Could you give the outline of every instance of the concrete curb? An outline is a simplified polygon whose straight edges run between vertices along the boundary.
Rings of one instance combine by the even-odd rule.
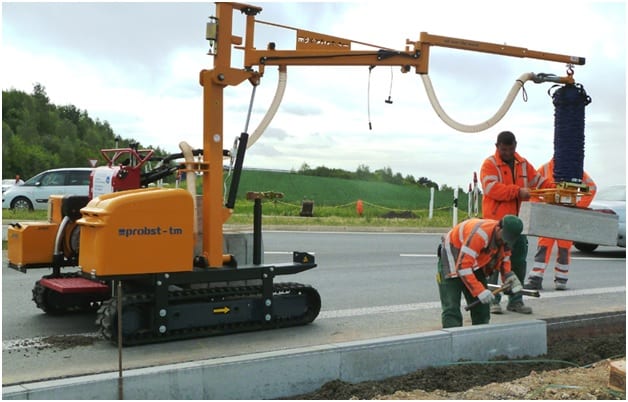
[[[465,360],[484,361],[497,356],[517,357],[542,355],[547,353],[547,324],[542,319],[511,323],[464,327],[362,341],[357,341],[207,360],[123,371],[123,399],[269,399],[287,397],[314,391],[327,382],[338,379],[349,382],[376,380],[409,373],[418,369]],[[3,387],[3,399],[119,399],[118,373],[114,372]]]

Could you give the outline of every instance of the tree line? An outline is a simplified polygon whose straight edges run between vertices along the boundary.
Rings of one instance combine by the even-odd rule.
[[[334,168],[328,168],[323,166],[312,168],[306,163],[303,163],[301,167],[296,171],[291,172],[294,173],[312,176],[329,177],[369,181],[384,182],[399,185],[417,185],[422,187],[439,189],[439,185],[426,177],[422,177],[415,179],[413,175],[409,175],[403,176],[400,172],[394,173],[390,167],[387,167],[371,171],[369,167],[363,164],[359,165],[354,173],[346,170]]]
[[[108,122],[91,118],[86,110],[82,110],[71,104],[59,106],[51,103],[44,86],[36,82],[30,94],[14,89],[2,90],[2,178],[13,178],[17,173],[25,180],[42,171],[55,168],[89,166],[89,160],[96,159],[99,165],[104,165],[106,161],[99,150],[117,147],[128,147],[137,141],[132,138],[123,138],[116,134]],[[394,173],[390,167],[374,170],[363,164],[359,165],[355,172],[322,166],[313,168],[304,163],[299,170],[292,173],[314,176],[385,182],[398,185],[417,185],[423,187],[439,189],[438,184],[425,177],[414,178],[411,174],[404,176],[400,173]],[[166,152],[158,147],[137,145],[141,149],[154,149],[154,156],[166,156]]]
[[[138,142],[132,138],[123,138],[117,135],[107,121],[91,118],[87,111],[80,109],[73,105],[58,106],[51,103],[43,85],[36,83],[31,94],[13,89],[2,92],[2,178],[13,178],[17,174],[26,179],[44,170],[63,167],[88,167],[90,158],[98,160],[98,166],[107,163],[99,150],[108,148],[125,147]],[[155,155],[167,155],[159,148],[148,147],[155,150]],[[139,149],[147,149],[140,144]]]

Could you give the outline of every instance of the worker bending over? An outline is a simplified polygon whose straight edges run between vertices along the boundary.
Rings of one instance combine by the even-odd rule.
[[[443,328],[463,326],[463,318],[460,310],[461,294],[465,296],[467,306],[479,299],[480,303],[470,309],[472,325],[485,324],[489,323],[490,317],[489,304],[495,299],[493,293],[487,289],[487,278],[495,271],[501,273],[502,282],[511,289],[508,293],[518,293],[523,289],[520,281],[511,270],[510,256],[511,256],[510,246],[518,240],[523,229],[523,223],[517,216],[508,215],[499,221],[490,219],[468,219],[455,226],[444,236],[438,250],[437,280],[442,309],[441,317]]]
[[[524,285],[524,289],[538,290],[542,290],[542,283],[545,270],[549,262],[554,244],[555,242],[557,246],[557,251],[556,262],[554,268],[554,286],[556,290],[565,290],[568,278],[568,274],[571,257],[571,249],[573,242],[568,240],[556,239],[544,237],[539,237],[533,267]],[[597,190],[596,184],[593,180],[587,173],[583,171],[582,183],[588,187],[588,193],[584,195],[576,202],[576,206],[580,208],[587,208],[592,201]],[[538,169],[538,173],[545,177],[549,181],[554,182],[554,159],[552,159]]]

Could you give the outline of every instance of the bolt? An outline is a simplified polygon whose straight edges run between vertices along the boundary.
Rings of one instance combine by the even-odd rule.
[[[271,315],[270,314],[266,314],[265,316],[265,320],[268,321],[272,320],[271,319]]]
[[[162,284],[162,282],[158,280],[156,283],[157,286],[161,286]]]
[[[165,273],[164,276],[165,279],[168,279],[169,278],[169,274],[167,273]]]
[[[167,315],[167,311],[165,309],[161,309],[159,312],[159,316],[161,317],[165,317]]]
[[[220,73],[217,77],[219,81],[224,81],[225,77],[224,74]]]
[[[272,305],[272,300],[270,299],[266,299],[265,301],[265,305],[268,307]]]
[[[162,334],[166,332],[167,330],[166,326],[164,325],[163,325],[159,327],[159,332]]]

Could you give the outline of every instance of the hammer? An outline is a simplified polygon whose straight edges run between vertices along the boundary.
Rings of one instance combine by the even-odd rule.
[[[494,296],[501,292],[508,290],[511,287],[508,285],[504,285],[500,286],[493,284],[488,284],[488,288]],[[538,290],[523,289],[520,293],[526,296],[535,297],[540,297],[540,294]],[[464,307],[465,311],[467,311],[481,303],[481,300],[477,300],[472,303]]]
[[[526,296],[539,298],[541,293],[537,290],[524,289],[519,293]],[[498,285],[494,284],[488,284],[488,289],[490,290],[494,290],[500,288]],[[505,290],[507,289],[502,289]]]

